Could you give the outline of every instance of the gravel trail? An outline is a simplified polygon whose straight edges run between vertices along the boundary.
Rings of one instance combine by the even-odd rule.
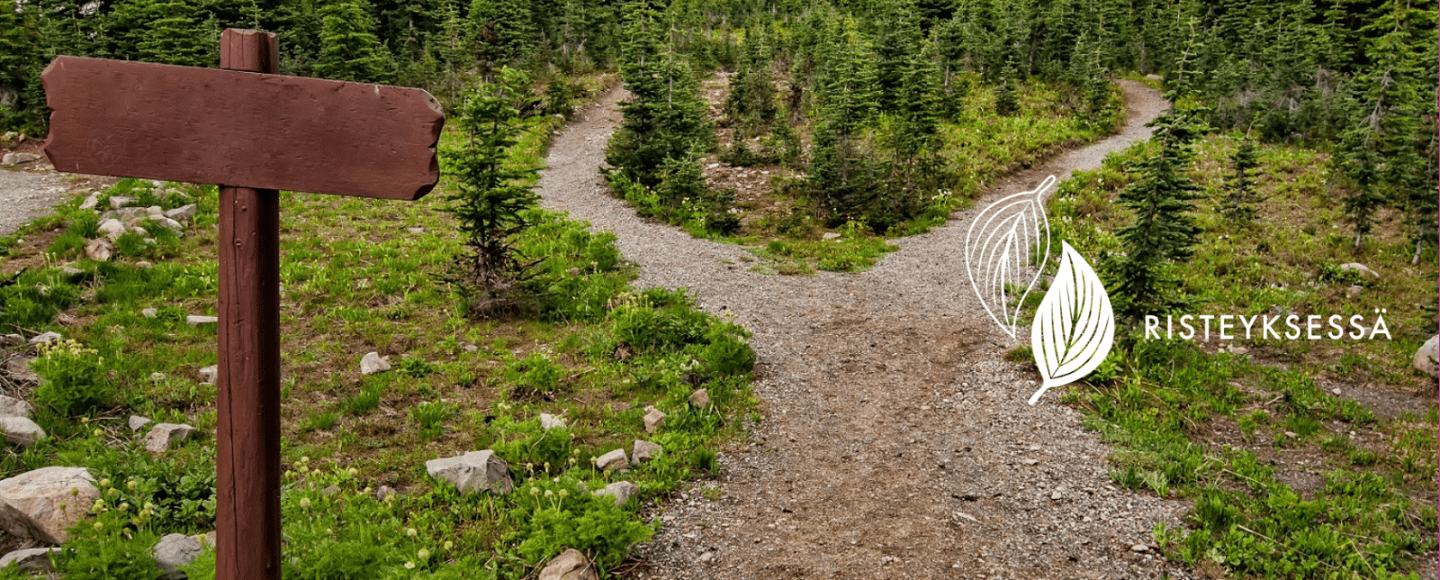
[[[52,171],[30,171],[0,168],[0,236],[10,235],[26,222],[50,213],[54,205],[62,201],[69,189],[60,176]]]
[[[1157,521],[1177,526],[1186,504],[1113,488],[1104,458],[1109,451],[1051,391],[1033,408],[1025,401],[1038,386],[1036,377],[1001,358],[1013,344],[987,317],[970,288],[959,258],[972,211],[956,213],[947,226],[894,242],[902,247],[864,274],[821,273],[813,277],[766,276],[749,271],[743,248],[693,238],[677,228],[637,217],[627,204],[608,195],[597,169],[603,161],[605,142],[621,118],[616,106],[626,93],[615,89],[556,138],[539,186],[544,204],[617,235],[619,249],[642,268],[637,287],[689,287],[705,311],[731,314],[752,333],[758,357],[756,389],[766,417],[747,442],[721,455],[722,479],[702,482],[656,512],[667,525],[637,553],[643,563],[628,573],[631,577],[703,579],[840,578],[1126,578],[1189,577],[1156,557],[1149,532]],[[975,205],[1036,186],[1047,174],[1066,179],[1072,170],[1097,168],[1106,154],[1150,136],[1143,124],[1166,108],[1158,93],[1138,83],[1120,81],[1127,93],[1128,121],[1122,133],[1006,179]],[[718,487],[722,497],[715,502],[701,497],[701,487]]]

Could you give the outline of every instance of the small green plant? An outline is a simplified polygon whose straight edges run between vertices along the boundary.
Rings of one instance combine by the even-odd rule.
[[[341,400],[341,407],[348,414],[353,416],[362,415],[378,408],[380,404],[381,396],[383,392],[383,386],[377,382],[372,382],[365,385],[359,393]]]
[[[400,373],[413,378],[422,378],[436,372],[435,365],[418,357],[408,356],[402,359],[398,370]]]
[[[111,404],[114,396],[113,390],[105,374],[104,358],[95,350],[84,347],[74,340],[60,340],[41,347],[40,356],[30,363],[32,368],[41,380],[33,398],[39,406],[49,410],[60,417],[71,417],[90,413]]]
[[[507,366],[505,377],[512,386],[511,391],[514,395],[531,397],[554,392],[560,388],[562,380],[565,376],[565,369],[556,363],[548,353],[534,351]]]
[[[302,422],[300,426],[301,431],[305,432],[318,431],[327,431],[334,427],[339,422],[339,414],[333,411],[313,411]]]
[[[454,410],[454,406],[446,402],[424,402],[410,408],[410,416],[421,426],[420,435],[422,439],[433,439],[443,433],[443,423],[451,414]]]

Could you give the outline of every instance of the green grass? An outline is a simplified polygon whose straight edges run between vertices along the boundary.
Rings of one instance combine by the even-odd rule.
[[[1261,315],[1277,305],[1300,315],[1368,313],[1382,307],[1394,340],[1236,340],[1250,350],[1244,355],[1218,351],[1216,342],[1140,340],[1138,329],[1120,331],[1109,359],[1085,384],[1069,389],[1062,400],[1085,411],[1087,424],[1114,446],[1112,479],[1127,488],[1189,500],[1194,505],[1180,530],[1158,526],[1153,535],[1167,556],[1213,577],[1274,578],[1416,578],[1413,572],[1434,555],[1436,536],[1437,417],[1433,379],[1410,369],[1410,355],[1434,330],[1434,318],[1420,305],[1434,302],[1434,248],[1415,265],[1393,212],[1360,249],[1353,248],[1325,180],[1325,153],[1287,146],[1261,146],[1260,191],[1267,197],[1254,224],[1242,227],[1220,218],[1216,207],[1226,158],[1236,144],[1232,137],[1217,134],[1203,141],[1190,175],[1206,189],[1195,214],[1203,233],[1194,258],[1173,268],[1192,300],[1185,313]],[[1135,177],[1125,166],[1151,151],[1145,144],[1108,158],[1102,168],[1065,181],[1048,205],[1054,236],[1070,243],[1102,271],[1120,248],[1113,231],[1131,219],[1113,196]],[[1343,389],[1381,389],[1416,397],[1413,410],[1382,414],[1316,385],[1322,383]],[[1335,264],[1359,261],[1383,274],[1379,280],[1358,280],[1338,274]],[[1359,295],[1346,294],[1355,281],[1365,284]]]
[[[282,192],[282,442],[287,575],[372,578],[412,569],[439,577],[521,578],[566,546],[585,549],[608,570],[652,530],[634,511],[678,489],[682,481],[713,474],[714,448],[741,430],[739,418],[755,409],[748,374],[753,361],[743,330],[697,311],[688,296],[666,291],[636,292],[627,285],[634,275],[615,249],[613,234],[593,234],[559,214],[534,210],[535,225],[516,244],[528,255],[542,259],[530,290],[536,304],[526,317],[472,322],[437,276],[461,248],[441,188],[414,204]],[[215,188],[180,186],[185,199],[156,196],[149,182],[123,180],[107,193],[199,203],[196,224],[182,236],[152,244],[106,263],[88,262],[68,242],[45,254],[73,229],[92,228],[74,201],[8,239],[6,273],[29,267],[3,294],[6,330],[57,330],[93,349],[103,362],[102,387],[112,397],[101,410],[80,418],[41,408],[36,418],[52,437],[0,457],[0,478],[54,463],[83,466],[112,481],[138,480],[137,490],[122,489],[108,511],[79,525],[63,568],[144,552],[165,532],[202,533],[214,527],[214,386],[200,384],[198,369],[216,363],[215,327],[189,327],[183,316],[215,312]],[[490,447],[509,463],[518,491],[504,496],[462,495],[426,475],[424,461]],[[129,413],[197,426],[201,434],[157,458],[123,424]],[[663,456],[623,475],[595,470],[590,459],[643,438],[664,446]],[[561,119],[532,119],[514,162],[536,164]],[[623,478],[641,487],[638,499],[620,509],[588,492]],[[357,372],[361,355],[372,350],[391,357],[392,371],[365,377]],[[646,435],[640,416],[649,404],[671,414],[659,434]],[[685,398],[702,385],[711,393],[714,410],[691,410]],[[563,416],[569,427],[546,432],[537,425],[541,411]],[[368,494],[384,484],[404,492],[384,503]],[[205,555],[190,576],[206,578],[214,555]],[[59,273],[67,259],[83,271],[76,277]],[[145,502],[158,504],[152,517],[136,517]],[[68,328],[54,322],[60,312],[76,318]],[[133,265],[141,258],[155,263],[149,270]],[[617,350],[633,350],[633,358],[616,359]],[[440,148],[453,146],[447,132]]]

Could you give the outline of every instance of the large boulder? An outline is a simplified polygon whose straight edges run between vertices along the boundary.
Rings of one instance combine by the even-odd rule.
[[[0,429],[8,443],[24,447],[32,444],[46,437],[46,433],[41,427],[28,417],[10,416],[12,417],[0,417]]]
[[[21,570],[41,573],[53,571],[50,553],[60,551],[58,547],[50,548],[35,548],[12,551],[0,557],[0,571],[12,565],[18,566]]]
[[[504,494],[510,493],[513,487],[513,481],[508,470],[508,465],[491,450],[471,451],[463,455],[426,461],[426,470],[432,478],[449,482],[463,492],[489,491]]]
[[[24,417],[28,418],[32,417],[33,409],[29,403],[23,400],[3,395],[0,395],[0,417]]]
[[[93,485],[94,481],[87,468],[52,466],[31,471],[0,481],[0,528],[14,536],[52,544],[61,544],[67,539],[66,530],[84,517],[87,511],[100,496],[100,491]]]
[[[1437,366],[1440,366],[1440,334],[1428,340],[1418,349],[1413,358],[1413,367],[1433,377],[1437,377]]]
[[[582,553],[574,549],[567,549],[547,564],[540,573],[538,580],[598,580],[598,576],[587,557]]]
[[[189,565],[200,555],[203,549],[201,541],[194,536],[172,533],[163,537],[153,549],[153,554],[157,564],[164,573],[164,577],[168,580],[184,580],[189,576],[179,567]]]

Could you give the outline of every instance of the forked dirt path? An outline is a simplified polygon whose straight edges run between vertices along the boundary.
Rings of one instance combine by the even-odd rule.
[[[607,194],[598,170],[607,140],[620,118],[616,103],[627,95],[616,89],[556,138],[539,186],[544,204],[616,234],[623,255],[641,265],[638,286],[689,287],[707,312],[730,313],[751,332],[759,358],[756,389],[766,415],[748,443],[721,455],[721,480],[702,483],[656,512],[667,524],[638,554],[644,563],[628,573],[631,577],[708,579],[837,578],[1123,578],[1186,577],[1186,573],[1156,558],[1149,534],[1157,521],[1177,526],[1186,504],[1115,489],[1106,473],[1107,448],[1052,391],[1035,407],[1025,404],[1037,381],[1001,357],[1014,344],[989,320],[972,292],[959,259],[972,212],[958,212],[947,226],[895,242],[902,247],[866,273],[792,277],[749,272],[743,248],[693,238],[676,228],[637,217],[631,207]],[[1127,94],[1128,122],[1120,135],[1058,157],[1042,167],[1011,176],[975,205],[1036,186],[1047,174],[1067,178],[1072,170],[1097,168],[1105,155],[1150,135],[1143,124],[1166,108],[1158,93],[1138,83],[1120,81]],[[718,487],[719,500],[703,498],[699,487]]]

